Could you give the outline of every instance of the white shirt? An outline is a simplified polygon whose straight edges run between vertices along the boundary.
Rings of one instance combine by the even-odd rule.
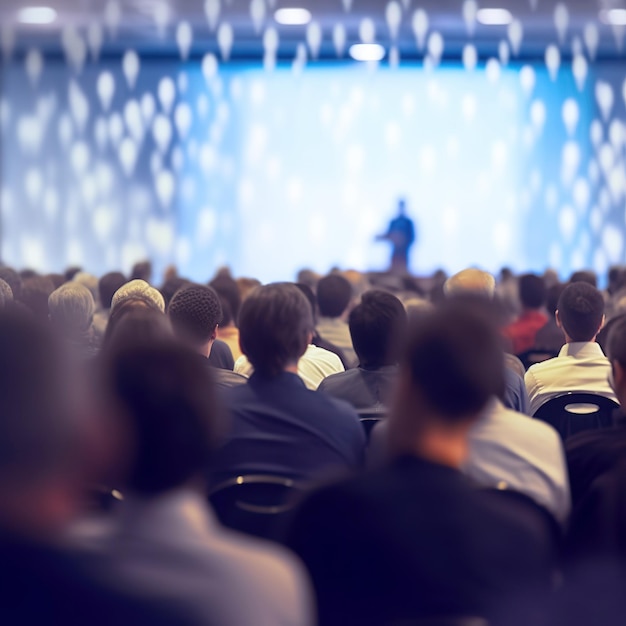
[[[320,317],[317,326],[317,330],[321,338],[342,350],[349,367],[356,367],[359,361],[353,347],[351,335],[348,324],[340,318],[336,318]]]
[[[558,356],[530,367],[525,376],[525,382],[529,396],[530,404],[530,412],[532,416],[544,403],[553,398],[568,392],[595,393],[617,401],[616,397],[608,382],[611,366],[598,343],[592,342],[573,342],[563,346]]]
[[[502,484],[513,491],[525,494],[552,513],[562,525],[567,521],[571,507],[570,489],[562,442],[556,430],[547,424],[506,408],[499,400],[494,400],[479,421],[471,429],[469,435],[469,455],[462,469],[473,482],[482,487],[494,488]]]
[[[310,626],[312,622],[312,602],[307,578],[298,562],[285,550],[275,545],[240,535],[220,527],[203,497],[191,491],[181,490],[150,500],[136,500],[129,498],[123,502],[117,525],[110,536],[103,538],[102,544],[119,580],[140,592],[157,595],[160,599],[172,601],[198,619],[199,623],[238,626],[253,624],[257,626]]]
[[[330,375],[346,371],[338,355],[313,345],[309,345],[306,352],[300,360],[298,364],[298,374],[305,384],[308,389],[316,391],[323,380]],[[248,378],[253,374],[254,369],[245,355],[237,360],[234,367],[234,372]]]

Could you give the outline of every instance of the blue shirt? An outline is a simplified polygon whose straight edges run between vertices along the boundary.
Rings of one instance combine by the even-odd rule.
[[[247,383],[230,390],[227,396],[232,421],[229,435],[225,443],[216,455],[211,478],[214,484],[242,474],[269,474],[283,476],[299,481],[316,481],[363,466],[366,441],[364,431],[355,410],[346,403],[308,389],[297,375],[285,372],[272,379],[254,374]]]
[[[505,391],[503,401],[505,406],[510,409],[526,415],[530,415],[529,399],[524,380],[514,371],[507,367],[505,369]]]

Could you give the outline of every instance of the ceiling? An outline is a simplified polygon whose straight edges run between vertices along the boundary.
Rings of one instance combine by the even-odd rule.
[[[120,9],[120,22],[115,35],[106,34],[103,54],[118,54],[131,46],[144,54],[177,55],[176,26],[182,21],[188,21],[193,28],[194,38],[191,55],[201,55],[208,49],[217,48],[215,32],[210,30],[204,8],[205,0],[25,0],[0,0],[0,23],[4,25],[4,38],[8,29],[13,31],[18,52],[36,45],[49,53],[60,52],[62,30],[71,25],[84,34],[93,23],[104,26],[107,2],[117,2]],[[294,54],[297,44],[306,40],[306,27],[285,27],[276,25],[272,16],[276,8],[294,6],[308,8],[321,27],[323,36],[320,57],[336,57],[331,34],[335,25],[340,22],[346,27],[348,43],[359,41],[359,25],[365,17],[373,18],[376,26],[376,40],[387,45],[392,44],[385,16],[387,0],[352,0],[351,10],[347,13],[341,0],[265,0],[266,14],[259,31],[255,30],[250,13],[250,0],[221,0],[220,22],[229,22],[234,28],[233,59],[259,57],[263,54],[263,30],[271,24],[277,28],[280,39],[279,56],[286,58]],[[463,0],[398,0],[405,8],[396,43],[403,58],[419,57],[411,24],[414,11],[419,7],[428,11],[430,31],[440,31],[446,41],[445,56],[456,56],[470,39],[475,42],[481,55],[495,54],[499,43],[508,37],[506,27],[476,25],[473,35],[469,35],[462,14]],[[483,0],[478,6],[508,8],[524,25],[524,40],[521,53],[524,57],[542,56],[547,45],[558,41],[553,19],[557,0]],[[600,29],[600,56],[613,57],[620,55],[616,42],[621,35],[599,21],[599,11],[604,8],[621,8],[626,6],[626,0],[569,0],[564,3],[569,8],[570,20],[567,36],[561,47],[564,54],[568,54],[575,37],[581,38],[584,25],[595,21]],[[43,4],[54,7],[58,13],[58,22],[49,26],[26,26],[17,24],[16,15],[21,7]],[[168,24],[160,33],[155,18],[158,5],[167,6]]]

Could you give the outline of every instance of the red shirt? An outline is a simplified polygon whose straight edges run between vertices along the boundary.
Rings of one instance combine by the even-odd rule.
[[[547,315],[537,310],[530,310],[521,314],[516,321],[512,323],[503,330],[503,334],[511,340],[514,354],[520,354],[532,349],[534,347],[536,335],[539,330],[546,325],[549,319]]]

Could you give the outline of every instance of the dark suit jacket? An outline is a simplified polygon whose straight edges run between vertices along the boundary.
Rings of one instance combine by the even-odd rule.
[[[213,345],[209,358],[209,362],[216,368],[232,371],[234,370],[234,359],[231,351],[229,347],[224,341],[216,340]]]
[[[540,528],[525,518],[521,519],[480,492],[473,490],[459,471],[412,457],[405,457],[386,468],[317,492],[304,502],[296,514],[287,537],[287,544],[302,558],[312,577],[318,600],[320,626],[378,626],[438,615],[489,616],[493,606],[527,579],[546,579],[550,551],[549,540]]]

